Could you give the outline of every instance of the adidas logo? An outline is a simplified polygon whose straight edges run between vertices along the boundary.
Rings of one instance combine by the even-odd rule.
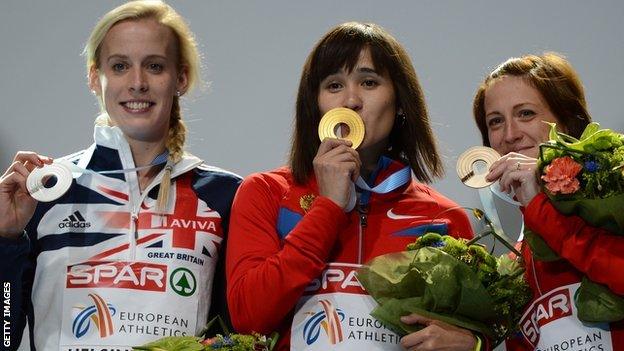
[[[66,218],[60,223],[58,224],[59,228],[87,228],[91,226],[91,223],[86,221],[84,217],[81,215],[79,211],[75,211],[74,213]]]

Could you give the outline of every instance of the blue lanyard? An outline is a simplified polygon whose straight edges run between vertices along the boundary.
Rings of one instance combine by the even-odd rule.
[[[382,194],[388,193],[408,183],[411,179],[411,168],[407,166],[393,173],[379,184],[371,188],[364,180],[362,177],[358,177],[355,183],[352,183],[350,196],[348,205],[345,209],[346,212],[350,212],[355,207],[357,199],[355,186],[363,190],[375,193]]]
[[[358,177],[355,183],[360,189],[372,192],[377,193],[383,194],[388,193],[400,187],[408,182],[411,178],[411,168],[407,166],[393,173],[387,178],[379,184],[372,188],[366,183],[362,177]]]

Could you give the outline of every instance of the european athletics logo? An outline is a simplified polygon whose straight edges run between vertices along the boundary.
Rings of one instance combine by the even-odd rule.
[[[335,308],[329,300],[320,300],[319,303],[324,309],[316,313],[308,312],[312,315],[304,325],[303,336],[306,343],[310,345],[316,341],[320,334],[320,328],[323,328],[329,340],[330,344],[334,345],[343,341],[344,337],[341,322],[344,320],[345,316],[344,312],[340,309]]]
[[[111,335],[114,333],[114,329],[112,319],[116,312],[115,306],[107,304],[103,298],[96,294],[89,294],[88,296],[93,300],[94,304],[88,307],[73,307],[81,310],[74,319],[72,325],[72,331],[74,335],[77,338],[84,336],[90,329],[92,322],[99,331],[100,338],[103,338]]]

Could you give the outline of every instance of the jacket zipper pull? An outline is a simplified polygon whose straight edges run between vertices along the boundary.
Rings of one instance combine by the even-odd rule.
[[[135,241],[138,240],[138,216],[136,213],[132,213],[131,218],[134,228],[134,237]]]
[[[358,205],[358,211],[360,219],[360,224],[362,227],[366,227],[367,225],[367,218],[368,210],[367,206],[360,205],[359,207]]]
[[[358,257],[357,261],[358,265],[363,263],[364,253],[364,231],[367,225],[367,221],[368,207],[359,203],[357,209],[358,213],[360,222],[358,240],[358,253],[357,257]]]

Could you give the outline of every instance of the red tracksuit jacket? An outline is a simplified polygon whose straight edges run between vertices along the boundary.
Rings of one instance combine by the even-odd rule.
[[[523,243],[523,256],[527,264],[526,277],[533,291],[533,299],[520,322],[521,331],[518,336],[507,342],[507,350],[529,350],[560,351],[572,350],[593,351],[624,350],[624,325],[622,321],[616,323],[595,325],[583,325],[576,317],[576,310],[574,304],[574,294],[584,274],[594,281],[606,285],[617,294],[624,294],[624,237],[615,235],[605,230],[589,226],[579,217],[562,215],[552,205],[545,194],[541,193],[535,197],[523,211],[526,226],[541,236],[554,251],[564,259],[552,262],[533,260],[529,246]]]
[[[279,350],[289,350],[290,331],[294,310],[308,285],[314,280],[322,276],[329,262],[359,264],[386,253],[401,251],[418,236],[428,231],[447,233],[456,237],[473,237],[470,223],[463,209],[444,211],[458,205],[426,186],[413,181],[387,194],[361,193],[359,207],[347,214],[329,199],[318,195],[317,185],[313,176],[305,185],[296,185],[289,168],[280,168],[271,172],[254,174],[245,179],[237,194],[233,205],[226,259],[228,288],[227,295],[233,325],[240,332],[280,333]],[[399,162],[382,160],[374,184],[379,184],[391,173],[403,167]]]

